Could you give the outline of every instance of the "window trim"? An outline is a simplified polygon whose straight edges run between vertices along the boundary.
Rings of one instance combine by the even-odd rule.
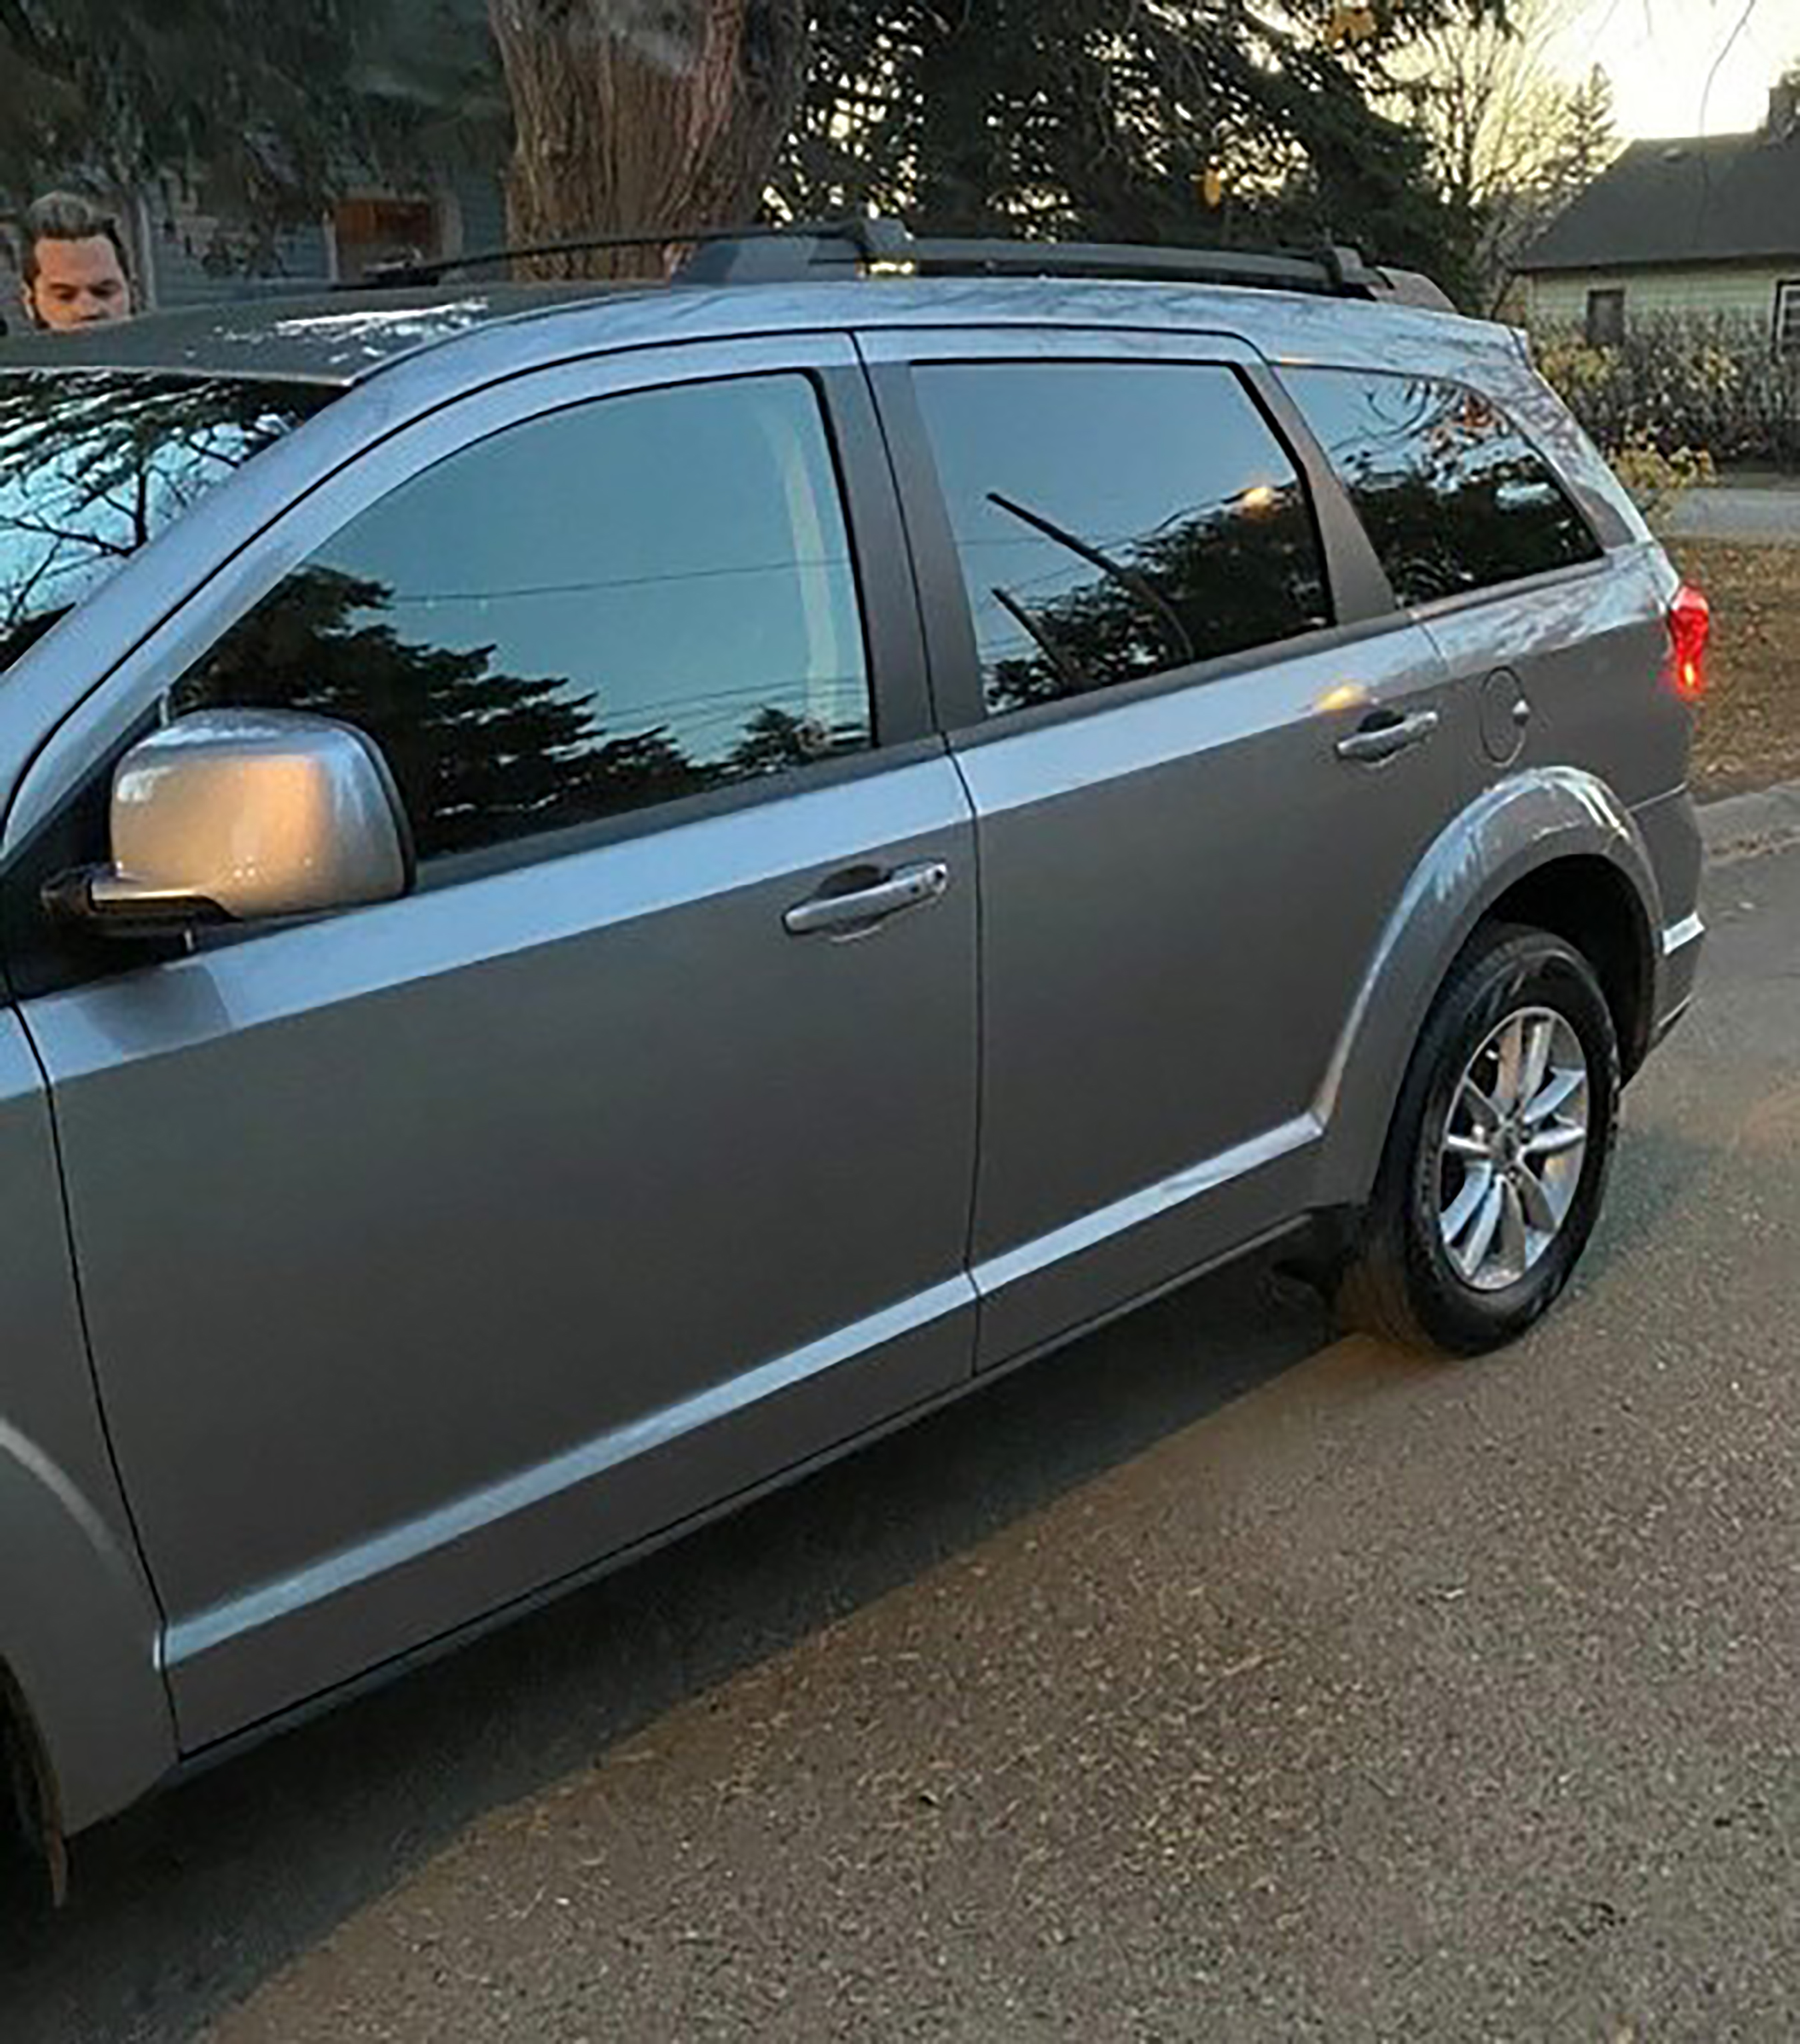
[[[794,798],[837,774],[899,763],[935,736],[933,710],[901,515],[874,405],[849,337],[828,333],[702,342],[575,359],[458,394],[317,475],[183,595],[171,612],[60,717],[22,777],[8,817],[0,923],[19,990],[40,994],[148,961],[152,947],[107,947],[105,955],[49,928],[37,898],[43,853],[153,716],[163,692],[234,623],[360,513],[427,468],[498,431],[584,403],[699,383],[798,373],[814,386],[839,488],[856,585],[875,725],[875,742],[868,749],[791,774],[772,775],[497,845],[482,874],[569,855],[587,842],[606,843],[670,828],[721,810]],[[184,538],[179,520],[114,578],[156,572],[156,558]],[[221,501],[255,478],[253,463],[208,500]],[[421,867],[418,892],[436,891],[431,866]],[[279,924],[241,933],[244,938],[279,932]]]
[[[1590,348],[1615,347],[1623,344],[1626,332],[1627,286],[1590,286],[1585,293],[1583,329],[1585,344]],[[1602,305],[1616,314],[1617,333],[1602,336],[1597,334],[1597,309]]]
[[[1250,665],[1282,658],[1397,616],[1391,590],[1335,475],[1261,355],[1233,336],[1137,329],[950,328],[883,331],[860,337],[910,537],[934,694],[944,729],[956,746],[1031,727],[1056,716],[1087,714],[1164,689],[1198,686]],[[1006,363],[1128,368],[1140,365],[1217,368],[1230,371],[1300,479],[1313,524],[1333,622],[1294,636],[1026,709],[992,713],[987,705],[973,617],[945,496],[914,380],[917,369],[955,364],[983,366]]]
[[[1791,356],[1800,358],[1800,277],[1779,279],[1775,284],[1773,336],[1774,350],[1778,359],[1784,360]]]

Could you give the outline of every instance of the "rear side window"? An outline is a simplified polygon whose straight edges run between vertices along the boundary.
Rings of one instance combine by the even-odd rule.
[[[1206,365],[1000,363],[921,367],[916,382],[943,484],[974,620],[988,712],[998,714],[1127,682],[1296,636],[1331,621],[1320,548],[1310,505],[1292,460],[1231,370]]]
[[[1411,607],[1599,558],[1602,549],[1548,463],[1488,399],[1459,385],[1382,372],[1306,369],[1284,371],[1284,380],[1355,504],[1401,604]]]

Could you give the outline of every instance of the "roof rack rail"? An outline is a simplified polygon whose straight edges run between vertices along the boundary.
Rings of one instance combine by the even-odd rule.
[[[920,275],[1031,276],[1204,283],[1273,289],[1454,310],[1449,298],[1429,277],[1371,266],[1353,247],[1329,247],[1313,253],[1291,251],[1261,252],[1207,248],[915,236],[898,221],[868,217],[794,227],[737,242],[728,236],[709,237],[681,267],[677,279],[683,282],[794,281],[879,264],[907,267]]]
[[[903,267],[927,276],[1028,276],[1201,283],[1281,290],[1453,311],[1452,302],[1435,282],[1420,274],[1371,266],[1353,247],[1258,252],[1222,248],[917,236],[901,221],[878,216],[852,216],[826,221],[675,232],[608,236],[471,253],[428,263],[389,265],[363,280],[364,284],[390,287],[436,282],[458,271],[504,261],[627,248],[663,248],[690,251],[674,272],[674,282],[698,285],[790,282],[860,275],[872,267]]]
[[[909,259],[885,253],[889,235],[864,236],[864,228],[894,230],[910,240],[898,223],[856,217],[817,222],[743,225],[713,229],[617,233],[475,250],[427,260],[399,259],[374,265],[360,279],[341,280],[335,288],[344,290],[407,288],[433,285],[461,272],[514,261],[623,250],[730,248],[747,271],[757,267],[751,252],[767,244],[783,244],[785,252],[767,266],[782,278],[794,278],[835,267],[852,271],[871,261]],[[675,274],[685,280],[696,257],[690,256]],[[835,264],[825,250],[842,250]],[[817,252],[798,262],[802,251]]]

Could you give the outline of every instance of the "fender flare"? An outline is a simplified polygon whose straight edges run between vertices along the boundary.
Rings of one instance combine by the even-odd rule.
[[[1556,767],[1518,775],[1489,790],[1460,813],[1425,851],[1387,924],[1313,1106],[1322,1130],[1317,1202],[1321,1208],[1363,1205],[1371,1193],[1404,1077],[1432,1003],[1477,924],[1511,889],[1533,873],[1567,859],[1599,859],[1619,875],[1637,908],[1648,1011],[1655,1013],[1661,968],[1662,899],[1648,851],[1636,820],[1605,783],[1581,770]]]
[[[173,1721],[160,1664],[160,1615],[137,1561],[71,1478],[19,1431],[0,1420],[0,1701],[10,1694],[25,1721],[16,1727],[35,1778],[39,1819],[54,1879],[62,1838],[125,1807],[167,1774],[178,1758]]]

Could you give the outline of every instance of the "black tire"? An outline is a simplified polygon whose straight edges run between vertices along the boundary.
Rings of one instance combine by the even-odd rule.
[[[4,1720],[3,1704],[0,1704],[0,1930],[34,1923],[48,1911],[53,1899],[42,1854],[34,1848],[40,1830],[37,1819],[35,1792],[15,1730]]]
[[[1456,962],[1430,1012],[1402,1089],[1371,1201],[1337,1285],[1336,1305],[1343,1324],[1407,1347],[1461,1356],[1486,1352],[1517,1339],[1548,1310],[1563,1290],[1586,1246],[1600,1208],[1616,1143],[1621,1082],[1617,1033],[1607,1001],[1587,960],[1562,939],[1538,930],[1497,924],[1480,928]],[[1588,1066],[1588,1141],[1576,1191],[1560,1229],[1532,1269],[1501,1290],[1479,1291],[1453,1266],[1440,1230],[1439,1143],[1453,1099],[1471,1060],[1510,1014],[1526,1008],[1552,1010],[1565,1019],[1579,1039]]]

